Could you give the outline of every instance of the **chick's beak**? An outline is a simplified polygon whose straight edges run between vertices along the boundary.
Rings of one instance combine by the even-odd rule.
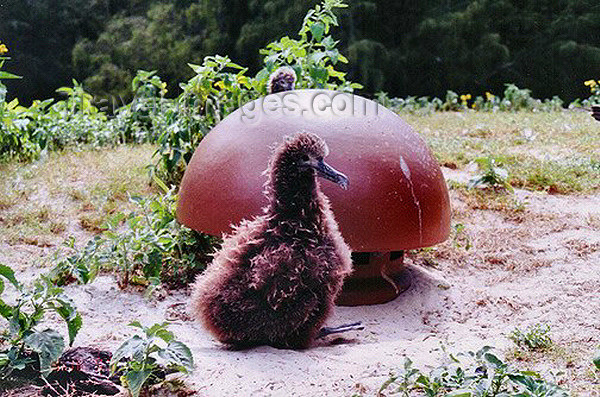
[[[317,175],[324,178],[329,180],[337,184],[345,190],[348,188],[349,181],[346,175],[336,170],[322,160],[316,162],[314,167],[317,172]]]

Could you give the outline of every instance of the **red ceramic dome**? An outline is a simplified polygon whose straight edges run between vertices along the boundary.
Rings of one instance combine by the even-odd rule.
[[[360,96],[323,90],[298,90],[278,93],[251,102],[227,116],[203,139],[194,154],[181,183],[177,215],[180,222],[191,228],[215,235],[230,231],[232,224],[261,213],[261,208],[267,204],[262,192],[266,178],[263,174],[273,147],[285,136],[300,131],[309,131],[317,134],[325,140],[331,150],[327,162],[348,176],[350,183],[347,191],[327,181],[320,181],[322,190],[330,199],[335,216],[345,240],[354,251],[390,251],[436,245],[448,237],[450,225],[450,209],[447,189],[439,165],[420,136],[396,114],[388,109]]]

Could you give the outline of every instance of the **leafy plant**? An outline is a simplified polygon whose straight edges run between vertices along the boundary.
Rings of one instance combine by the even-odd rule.
[[[51,99],[43,101],[34,101],[29,108],[19,105],[19,101],[15,99],[9,103],[0,102],[0,116],[3,120],[0,124],[0,159],[14,159],[22,161],[31,161],[39,157],[44,151],[59,150],[71,146],[82,146],[87,145],[93,147],[108,145],[118,143],[118,138],[112,125],[108,122],[106,114],[98,110],[92,103],[92,98],[74,79],[74,87],[61,87],[57,91],[67,95],[67,99],[55,102]]]
[[[181,85],[183,92],[176,101],[174,106],[169,107],[164,110],[164,125],[157,137],[158,148],[154,156],[158,158],[153,171],[161,179],[167,183],[177,184],[180,180],[187,165],[191,159],[193,152],[204,136],[212,127],[230,113],[248,101],[257,97],[258,93],[253,85],[253,80],[245,76],[246,69],[232,62],[227,56],[206,56],[202,65],[189,64],[196,74],[186,83]]]
[[[194,366],[192,353],[186,345],[179,341],[175,340],[173,333],[167,330],[167,323],[155,324],[147,328],[137,321],[133,321],[130,325],[144,332],[144,336],[135,335],[123,343],[114,353],[111,362],[111,369],[113,373],[121,373],[121,381],[128,389],[133,397],[138,397],[141,391],[153,384],[163,381],[167,372],[171,373],[176,372],[188,373],[192,371]]]
[[[518,327],[514,329],[509,336],[509,339],[513,341],[517,346],[531,350],[542,350],[550,348],[553,342],[549,334],[550,332],[550,326],[547,324],[536,324],[528,327],[525,331],[521,331]]]
[[[0,350],[0,372],[4,377],[8,376],[14,371],[22,371],[29,367],[37,367],[44,377],[50,372],[52,363],[58,359],[64,348],[65,344],[62,336],[55,330],[49,328],[41,330],[37,327],[49,311],[54,311],[64,320],[67,326],[70,346],[82,325],[82,320],[73,303],[68,297],[64,295],[62,289],[53,285],[51,281],[43,277],[35,281],[31,287],[25,288],[16,280],[13,270],[8,266],[0,265],[0,275],[17,289],[20,294],[15,305],[9,305],[0,299],[0,315],[8,321],[8,329],[4,341],[8,346],[7,350]],[[0,278],[0,294],[4,289],[4,282]]]
[[[57,263],[50,271],[47,276],[52,283],[58,286],[66,285],[75,282],[86,284],[92,281],[97,275],[104,261],[101,252],[101,248],[104,242],[99,236],[89,240],[83,249],[75,249],[75,239],[71,236],[63,244],[74,252],[73,254],[57,259]]]
[[[23,77],[18,76],[8,72],[1,70],[6,60],[10,60],[10,57],[2,56],[8,52],[8,49],[5,44],[0,43],[0,111],[1,112],[4,104],[7,90],[6,91],[6,86],[2,84],[1,79],[19,79]],[[0,113],[0,117],[2,114]]]
[[[265,49],[260,50],[261,54],[265,55],[264,61],[265,67],[257,74],[256,79],[264,83],[269,75],[280,66],[289,66],[296,72],[298,88],[323,88],[351,92],[355,89],[361,89],[362,85],[350,82],[345,79],[346,74],[335,69],[337,63],[348,63],[347,59],[337,49],[337,43],[330,34],[330,27],[339,25],[334,9],[348,7],[342,0],[325,0],[320,4],[318,4],[306,14],[301,28],[299,32],[299,39],[292,39],[286,36],[275,42],[268,44]]]
[[[592,360],[592,361],[595,366],[597,370],[600,370],[600,348],[598,348],[595,352],[593,357]]]
[[[118,136],[121,143],[136,143],[153,142],[157,139],[159,135],[168,125],[166,114],[169,112],[173,105],[171,101],[166,100],[164,97],[167,91],[166,84],[156,75],[156,71],[150,71],[138,70],[136,75],[132,82],[131,89],[134,97],[131,103],[122,106],[116,110],[116,117],[111,120],[110,126]]]
[[[76,249],[74,237],[67,239],[64,245],[74,253],[66,255],[57,252],[54,266],[46,276],[49,281],[59,286],[75,282],[85,284],[92,281],[102,269],[113,270],[118,274],[120,286],[139,285],[146,287],[149,295],[159,284],[173,288],[185,286],[194,280],[195,276],[204,270],[211,257],[212,248],[219,243],[219,239],[192,230],[178,223],[176,219],[176,196],[173,189],[167,189],[159,179],[155,180],[166,190],[165,194],[148,197],[130,197],[130,201],[138,205],[138,210],[126,213],[120,212],[109,217],[105,225],[106,231],[101,235],[90,239],[82,249]]]
[[[508,172],[503,168],[497,165],[497,160],[489,156],[478,158],[475,161],[478,165],[482,173],[475,177],[469,181],[469,187],[472,188],[480,186],[502,187],[512,193],[514,190],[508,181]]]
[[[403,396],[423,395],[431,397],[505,397],[509,396],[532,397],[567,397],[568,392],[545,380],[537,372],[515,370],[493,353],[491,347],[485,347],[476,352],[461,353],[456,355],[448,354],[448,363],[440,366],[427,373],[413,367],[412,361],[407,358],[401,371],[397,374],[391,374],[389,379],[380,387],[379,393],[395,394]]]
[[[153,287],[162,282],[169,286],[182,286],[192,281],[196,275],[204,269],[209,259],[209,254],[217,239],[196,232],[178,223],[175,216],[176,206],[176,197],[172,188],[164,195],[151,198],[131,197],[131,201],[139,205],[140,211],[127,214],[119,213],[110,218],[107,225],[108,229],[103,235],[104,247],[100,252],[103,262],[120,271],[120,285],[136,284]]]
[[[384,92],[376,93],[376,100],[381,104],[397,112],[404,112],[426,114],[436,111],[465,111],[470,109],[485,112],[508,111],[549,112],[563,110],[563,102],[557,95],[550,99],[541,100],[531,97],[531,91],[527,89],[522,89],[513,84],[507,84],[503,96],[495,95],[488,91],[482,96],[477,96],[472,100],[472,94],[464,94],[460,95],[453,91],[448,90],[444,99],[424,97],[391,98]],[[589,100],[584,100],[584,106],[589,104]],[[570,106],[580,106],[577,102]]]
[[[583,83],[590,89],[590,97],[584,101],[584,106],[600,105],[600,80],[595,80],[591,79],[593,80],[588,80]]]
[[[453,225],[453,244],[455,248],[464,248],[467,252],[472,246],[471,238],[470,237],[466,230],[466,226],[461,223],[457,223]]]

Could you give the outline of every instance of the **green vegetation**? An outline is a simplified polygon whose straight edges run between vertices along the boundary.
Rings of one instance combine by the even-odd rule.
[[[194,280],[195,276],[205,269],[214,245],[218,244],[218,239],[194,231],[177,223],[175,219],[176,201],[172,189],[163,196],[156,196],[147,198],[131,197],[131,202],[136,204],[138,211],[119,212],[111,216],[103,226],[104,232],[88,241],[83,249],[75,250],[74,254],[58,258],[48,277],[57,285],[63,285],[73,282],[85,284],[92,281],[101,269],[115,271],[118,276],[120,286],[138,285],[147,287],[149,293],[160,284],[170,288],[183,287]],[[71,238],[65,242],[66,247],[74,248],[75,240]]]
[[[194,366],[192,354],[188,347],[180,341],[175,340],[174,334],[167,330],[167,323],[155,324],[149,327],[144,326],[135,320],[130,325],[143,331],[144,337],[135,335],[123,343],[115,352],[111,361],[111,369],[113,373],[121,373],[121,383],[127,387],[132,397],[138,397],[141,391],[165,380],[165,374],[177,372],[186,373],[193,371]]]
[[[496,159],[489,157],[476,158],[475,161],[482,172],[482,173],[469,181],[469,187],[473,188],[479,186],[488,186],[495,187],[497,186],[505,189],[508,191],[513,192],[514,190],[508,181],[508,173],[505,169],[498,167]]]
[[[193,281],[196,275],[205,269],[211,252],[218,239],[210,236],[201,234],[177,223],[175,219],[176,202],[172,189],[162,196],[147,199],[132,196],[131,200],[138,203],[140,211],[127,214],[120,213],[112,217],[107,224],[108,231],[104,232],[99,244],[106,244],[99,254],[104,260],[106,265],[118,271],[121,286],[132,284],[155,286],[161,283],[171,288],[182,287]],[[121,228],[122,223],[125,228]]]
[[[426,114],[436,111],[463,111],[469,109],[488,112],[508,111],[513,112],[520,111],[547,112],[563,110],[563,102],[559,97],[555,96],[551,99],[542,100],[533,98],[529,89],[520,89],[514,84],[506,84],[502,97],[486,91],[484,96],[478,96],[473,99],[471,94],[464,94],[460,95],[453,91],[447,91],[445,99],[425,97],[390,98],[386,92],[378,92],[375,97],[379,103],[398,112],[406,111],[411,113]],[[589,99],[573,102],[570,107],[588,106],[595,101],[594,91]]]
[[[595,351],[592,361],[597,370],[600,370],[600,348]]]
[[[413,367],[412,361],[406,357],[403,368],[397,373],[391,374],[389,379],[379,389],[380,394],[405,396],[422,395],[433,397],[439,396],[466,397],[522,396],[527,397],[541,396],[552,397],[567,397],[568,393],[552,383],[545,380],[537,373],[530,371],[520,371],[512,368],[493,353],[491,347],[485,347],[476,352],[461,353],[456,355],[448,355],[449,362],[427,373]]]
[[[517,346],[531,350],[543,350],[552,347],[553,343],[550,337],[550,326],[546,324],[536,324],[531,326],[529,326],[524,332],[517,328],[509,335],[509,339],[513,341]]]
[[[13,270],[8,266],[0,265],[0,276],[11,283],[20,293],[16,303],[12,305],[0,300],[0,315],[8,321],[9,325],[8,330],[0,335],[0,375],[4,380],[14,373],[22,373],[28,371],[34,374],[38,371],[45,377],[50,371],[52,364],[60,357],[65,345],[64,340],[60,333],[50,328],[40,330],[38,326],[44,319],[50,311],[56,312],[65,322],[68,328],[69,346],[73,343],[74,339],[82,325],[82,320],[73,303],[68,297],[64,295],[62,289],[52,284],[47,278],[43,277],[37,280],[29,287],[24,287],[16,280]],[[4,283],[0,277],[0,295],[4,289]]]

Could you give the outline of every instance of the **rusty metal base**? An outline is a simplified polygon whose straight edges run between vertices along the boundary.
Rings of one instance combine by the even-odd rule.
[[[410,287],[411,279],[403,263],[403,251],[396,251],[392,252],[363,252],[353,253],[354,273],[346,279],[341,292],[336,301],[337,305],[346,306],[371,305],[384,303],[392,300]]]

